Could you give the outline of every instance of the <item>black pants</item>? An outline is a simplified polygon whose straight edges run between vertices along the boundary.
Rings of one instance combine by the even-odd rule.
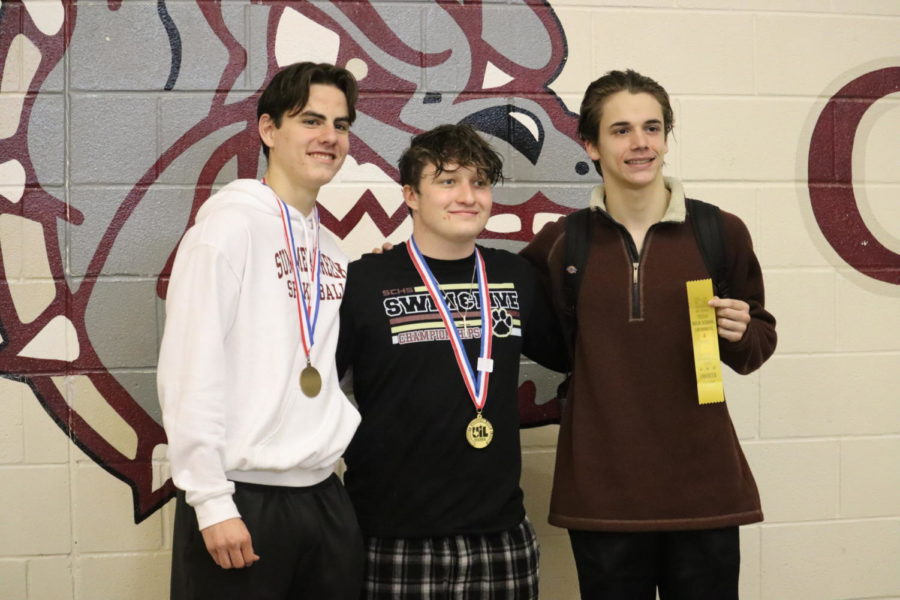
[[[237,483],[234,500],[251,535],[253,548],[260,559],[250,567],[239,569],[223,569],[217,565],[207,551],[197,523],[195,512],[185,501],[183,491],[177,494],[172,559],[171,600],[286,600],[315,599],[356,600],[359,596],[365,559],[362,539],[351,503],[339,479],[334,475],[318,485],[302,488],[282,487]]]
[[[739,532],[737,526],[728,528],[692,531],[619,533],[569,530],[569,534],[577,569],[582,600],[655,600],[658,587],[660,600],[737,600],[740,559]]]

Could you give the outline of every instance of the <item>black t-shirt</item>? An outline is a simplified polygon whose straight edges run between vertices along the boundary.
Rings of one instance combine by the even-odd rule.
[[[521,467],[517,397],[520,354],[523,348],[523,330],[529,331],[529,344],[544,342],[536,338],[557,332],[550,309],[545,308],[543,294],[535,294],[535,279],[526,260],[503,250],[482,248],[493,311],[493,364],[483,416],[493,425],[494,439],[484,450],[469,446],[464,431],[477,412],[467,391],[441,320],[403,244],[380,255],[368,255],[350,264],[341,311],[340,338],[337,355],[339,372],[352,366],[354,392],[363,420],[344,457],[348,468],[344,480],[365,535],[388,537],[438,536],[499,531],[515,526],[525,517],[519,480]],[[473,276],[474,254],[468,258],[450,261],[426,259],[454,318],[468,323],[469,335],[458,325],[473,371],[480,351],[480,299]],[[540,303],[540,323],[532,328],[536,295]]]

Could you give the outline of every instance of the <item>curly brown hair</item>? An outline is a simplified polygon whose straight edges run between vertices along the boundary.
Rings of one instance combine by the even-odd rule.
[[[435,166],[435,175],[442,173],[448,165],[454,164],[460,167],[473,167],[493,185],[503,179],[502,170],[502,157],[468,124],[444,124],[417,135],[412,140],[410,146],[402,155],[399,162],[400,183],[404,186],[408,185],[418,193],[420,179],[426,166],[430,164]]]

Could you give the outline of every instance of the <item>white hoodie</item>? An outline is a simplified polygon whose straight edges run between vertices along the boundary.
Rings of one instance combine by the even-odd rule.
[[[232,499],[235,481],[293,487],[314,485],[329,477],[355,431],[361,417],[339,388],[334,358],[338,335],[338,314],[345,283],[347,258],[325,231],[320,232],[321,257],[320,306],[311,360],[322,376],[322,391],[314,398],[306,397],[299,388],[299,373],[307,363],[300,336],[298,312],[280,212],[274,193],[259,181],[246,179],[232,182],[209,199],[198,212],[195,225],[187,231],[178,249],[166,298],[167,315],[157,374],[159,397],[168,443],[168,455],[175,485],[186,492],[186,501],[195,508],[200,529],[240,515]],[[315,222],[289,207],[296,245],[304,247],[304,228],[311,233]]]

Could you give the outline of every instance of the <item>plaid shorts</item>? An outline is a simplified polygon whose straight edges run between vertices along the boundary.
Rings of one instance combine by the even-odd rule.
[[[462,535],[433,538],[390,538],[366,537],[367,561],[362,598],[370,600],[402,599],[407,600],[530,600],[538,598],[538,572],[539,550],[537,540],[532,526],[526,517],[518,526],[506,531],[482,535]]]

